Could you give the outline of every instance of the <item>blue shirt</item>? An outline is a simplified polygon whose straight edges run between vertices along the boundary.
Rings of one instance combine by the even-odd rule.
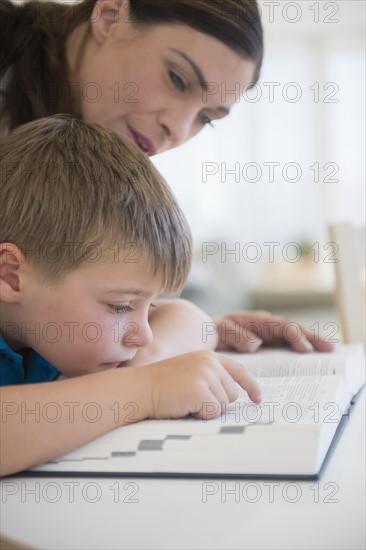
[[[0,386],[36,383],[52,381],[58,377],[59,371],[31,348],[25,348],[15,352],[9,347],[0,335]]]

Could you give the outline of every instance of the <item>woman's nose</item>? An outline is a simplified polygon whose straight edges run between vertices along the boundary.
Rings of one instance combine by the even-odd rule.
[[[194,122],[196,118],[196,112],[191,109],[186,109],[176,110],[170,109],[172,110],[165,110],[159,114],[159,123],[164,130],[167,138],[176,145],[183,143],[189,139],[194,134]]]

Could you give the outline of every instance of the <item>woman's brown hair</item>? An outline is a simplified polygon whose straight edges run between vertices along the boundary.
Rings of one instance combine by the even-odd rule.
[[[61,112],[75,114],[69,82],[68,68],[65,50],[66,41],[77,26],[90,20],[96,0],[84,0],[78,4],[68,5],[46,2],[31,1],[21,5],[15,5],[9,0],[0,0],[0,80],[1,100],[0,121],[9,130],[29,121]],[[185,24],[193,28],[216,38],[244,57],[255,61],[257,69],[255,78],[258,79],[263,56],[263,34],[257,0],[130,0],[130,8],[131,20],[138,25],[149,25],[173,23]]]

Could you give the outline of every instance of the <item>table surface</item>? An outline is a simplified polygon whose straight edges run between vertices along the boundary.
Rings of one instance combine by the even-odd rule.
[[[2,534],[38,549],[88,549],[249,549],[317,549],[365,549],[365,390],[363,390],[354,408],[347,426],[320,479],[314,482],[247,480],[181,480],[161,479],[25,478],[9,477],[1,481],[1,509],[0,522]]]

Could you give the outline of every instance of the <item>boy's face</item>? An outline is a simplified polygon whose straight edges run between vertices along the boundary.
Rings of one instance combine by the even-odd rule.
[[[145,261],[140,260],[136,263],[111,262],[85,263],[64,277],[57,285],[47,286],[39,280],[34,270],[29,264],[26,282],[22,291],[22,298],[19,311],[21,319],[21,344],[32,348],[68,377],[72,377],[114,368],[133,358],[139,347],[150,345],[152,338],[152,333],[148,321],[148,312],[152,301],[161,291],[159,278],[155,277]]]

